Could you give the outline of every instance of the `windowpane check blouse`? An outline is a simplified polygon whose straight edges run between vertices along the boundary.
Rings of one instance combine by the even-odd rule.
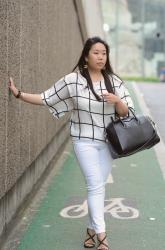
[[[59,118],[67,112],[71,111],[70,126],[70,135],[75,138],[79,139],[84,138],[95,140],[106,141],[105,134],[105,129],[108,124],[111,120],[111,117],[115,117],[115,108],[114,104],[109,103],[102,98],[101,102],[97,100],[88,86],[86,79],[78,72],[74,72],[69,74],[62,78],[47,90],[40,94],[43,101],[43,103],[47,106],[54,117]],[[129,93],[124,84],[116,75],[111,75],[110,78],[115,94],[119,96],[123,102],[127,104],[128,107],[134,109],[133,103]],[[107,92],[103,79],[99,82],[94,82],[93,85],[95,91],[99,96],[103,93]]]

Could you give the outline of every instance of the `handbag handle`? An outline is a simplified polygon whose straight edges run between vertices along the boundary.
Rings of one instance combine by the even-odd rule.
[[[124,128],[125,126],[122,120],[126,118],[122,118],[118,116],[117,118],[114,119],[111,115],[111,120],[114,124],[115,121],[120,121],[122,124]],[[133,108],[129,108],[128,107],[129,111],[132,111],[130,112],[134,115],[133,116],[137,122],[139,121],[137,117],[132,109]],[[130,116],[129,112],[127,117],[131,117]],[[115,112],[115,117],[116,117],[116,113]]]
[[[135,113],[132,108],[128,108],[129,111],[128,116],[129,118],[130,114],[130,110],[136,120],[138,121],[138,119],[135,114]]]

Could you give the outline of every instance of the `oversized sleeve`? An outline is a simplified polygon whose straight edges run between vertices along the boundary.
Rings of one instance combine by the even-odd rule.
[[[128,106],[128,108],[133,110],[134,111],[135,111],[133,101],[127,88],[126,87],[124,82],[117,77],[115,75],[115,78],[113,80],[115,90],[115,94],[119,96],[124,103]]]
[[[62,78],[51,86],[51,87],[42,93],[41,92],[41,97],[43,101],[43,103],[47,106],[54,117],[59,118],[65,114],[65,113],[70,111],[73,110],[73,104],[72,99],[70,96],[69,90],[67,84],[65,80],[65,77]]]

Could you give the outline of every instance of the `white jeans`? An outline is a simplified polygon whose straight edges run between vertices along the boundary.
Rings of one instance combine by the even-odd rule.
[[[86,181],[88,195],[87,199],[89,220],[88,228],[94,229],[97,234],[105,231],[104,210],[105,186],[107,179],[112,167],[112,162],[113,160],[111,156],[108,148],[107,143],[98,141],[99,142],[88,139],[73,140],[73,147],[81,169]]]

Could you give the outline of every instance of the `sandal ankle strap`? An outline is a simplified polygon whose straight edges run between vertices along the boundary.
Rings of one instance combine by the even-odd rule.
[[[95,239],[94,238],[96,234],[94,232],[93,236],[92,234],[90,234],[88,227],[87,229],[87,233],[89,237],[89,238],[86,239],[85,242],[89,240],[90,238],[93,242],[94,243],[95,243]]]
[[[97,250],[100,245],[104,245],[107,249],[108,250],[109,248],[109,246],[105,243],[104,242],[104,241],[107,237],[106,233],[104,237],[101,241],[98,237],[97,235],[97,239],[99,243],[97,247]]]

